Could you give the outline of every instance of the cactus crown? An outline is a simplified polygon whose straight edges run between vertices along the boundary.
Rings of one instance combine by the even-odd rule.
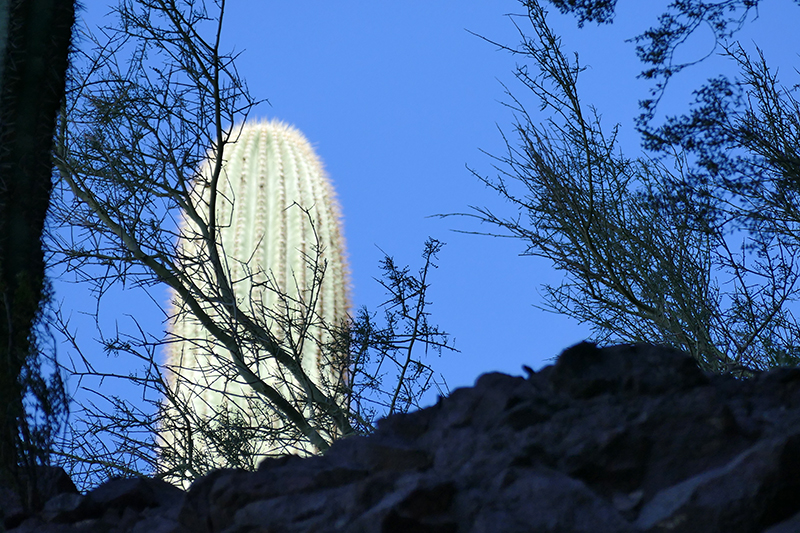
[[[216,190],[216,240],[238,306],[273,335],[286,351],[298,359],[307,376],[341,406],[345,400],[341,391],[347,380],[346,360],[332,361],[321,347],[330,340],[325,326],[337,326],[347,317],[349,281],[340,211],[333,188],[309,142],[297,129],[278,121],[248,122],[238,128],[236,142],[225,146],[222,171]],[[290,435],[279,413],[239,378],[229,354],[183,306],[179,298],[173,294],[176,310],[170,331],[175,339],[167,359],[172,393],[188,404],[189,412],[215,427],[237,427],[240,450],[221,450],[200,433],[179,428],[177,413],[168,414],[161,436],[169,449],[179,456],[192,450],[208,464],[202,470],[225,466],[253,467],[258,463],[242,464],[244,458],[255,462],[261,457],[285,452],[310,453],[315,450],[299,435]],[[231,311],[213,303],[221,294],[205,261],[209,253],[198,226],[185,218],[177,248],[198,291],[207,294],[208,314],[238,332]],[[313,420],[315,414],[297,382],[258,343],[243,337],[248,367]],[[208,222],[211,210],[210,170],[204,171],[192,190],[198,213]],[[166,460],[167,464],[186,460],[185,456]],[[215,161],[209,159],[206,168],[211,169]],[[320,267],[325,273],[319,284]],[[334,439],[334,429],[327,434]]]

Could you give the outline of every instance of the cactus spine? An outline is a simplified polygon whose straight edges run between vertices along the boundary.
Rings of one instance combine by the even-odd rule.
[[[344,402],[340,387],[347,379],[346,361],[330,361],[320,348],[328,339],[323,325],[338,326],[348,312],[348,276],[340,213],[333,188],[310,144],[297,129],[277,121],[244,123],[235,142],[226,146],[216,202],[217,242],[239,307],[275,336],[287,352],[299,360],[306,375],[341,406]],[[255,467],[261,457],[289,452],[305,454],[315,451],[308,441],[290,432],[280,414],[238,377],[229,353],[190,313],[180,309],[183,303],[173,294],[176,311],[170,330],[174,338],[167,360],[170,390],[186,405],[201,427],[223,427],[235,418],[247,430],[238,437],[240,449],[231,451],[229,444],[222,446],[185,424],[174,409],[168,411],[160,436],[177,457],[165,461],[174,465],[187,460],[186,454],[195,454],[189,462],[203,470],[226,466]],[[248,367],[311,419],[315,416],[296,380],[265,350],[244,336],[243,340]],[[220,289],[214,286],[215,274],[204,264],[209,252],[196,225],[185,219],[177,247],[190,277],[213,302]],[[192,190],[202,215],[208,222],[210,199],[208,179],[202,176]],[[231,312],[208,302],[208,314],[237,331]],[[318,250],[325,268],[323,281],[314,294],[316,257]],[[335,430],[328,430],[327,439],[335,437]],[[212,168],[214,161],[208,160],[206,169]]]

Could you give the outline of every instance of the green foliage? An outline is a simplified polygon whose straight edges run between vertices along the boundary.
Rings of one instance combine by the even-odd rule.
[[[796,156],[788,148],[797,144],[797,103],[788,92],[778,90],[768,70],[751,62],[742,52],[732,54],[741,65],[751,109],[731,115],[738,102],[727,84],[716,82],[700,95],[705,105],[685,120],[669,121],[662,130],[647,134],[652,146],[664,149],[661,159],[624,157],[616,143],[617,128],[604,132],[596,109],[582,105],[577,89],[582,66],[563,55],[558,37],[550,30],[540,2],[525,2],[530,33],[521,30],[522,45],[506,49],[530,61],[517,67],[516,77],[552,116],[540,124],[527,111],[521,99],[511,95],[518,143],[508,142],[508,154],[497,158],[501,172],[496,178],[479,177],[512,205],[513,214],[503,217],[483,208],[467,215],[499,228],[499,235],[517,237],[525,243],[524,254],[545,257],[566,274],[560,286],[545,286],[546,308],[591,324],[596,342],[645,342],[670,345],[690,353],[707,370],[745,376],[777,364],[798,363],[794,356],[800,328],[790,308],[800,297],[800,272],[796,267],[800,250],[796,192],[785,185],[794,171]],[[686,16],[721,20],[722,11],[685,12]],[[749,180],[736,179],[732,171],[750,170]],[[694,25],[674,29],[673,35],[693,31]],[[730,150],[737,141],[745,156]],[[676,43],[667,37],[662,44],[671,49]],[[646,61],[662,62],[668,59],[659,56]],[[671,7],[687,9],[691,1]]]
[[[612,23],[616,5],[616,0],[549,0],[553,5],[563,13],[574,13],[578,19],[579,26],[583,26],[585,22]]]

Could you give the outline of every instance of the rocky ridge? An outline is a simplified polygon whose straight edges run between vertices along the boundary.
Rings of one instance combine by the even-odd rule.
[[[674,350],[645,345],[625,345],[602,348],[583,342],[561,353],[556,363],[524,378],[495,373],[481,375],[474,387],[459,389],[430,408],[382,420],[374,435],[338,440],[324,456],[308,458],[289,457],[264,461],[256,472],[218,470],[195,482],[187,493],[152,479],[120,479],[107,482],[87,494],[79,494],[62,480],[41,511],[29,517],[5,503],[5,527],[13,533],[120,532],[152,533],[339,532],[461,532],[659,532],[792,533],[800,531],[800,368],[777,368],[745,381],[702,373],[690,357]]]

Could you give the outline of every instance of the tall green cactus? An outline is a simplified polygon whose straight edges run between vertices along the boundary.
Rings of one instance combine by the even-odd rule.
[[[320,347],[330,340],[324,326],[338,326],[348,312],[348,271],[339,209],[332,186],[310,144],[298,130],[278,121],[247,122],[238,132],[237,142],[226,145],[216,199],[217,245],[239,308],[272,334],[286,352],[298,359],[306,375],[341,407],[345,404],[341,385],[347,381],[346,360],[331,361]],[[168,467],[186,460],[200,470],[225,466],[243,466],[242,459],[251,456],[253,467],[261,457],[285,453],[314,453],[314,447],[297,432],[292,433],[278,410],[256,395],[238,374],[227,350],[184,308],[185,303],[173,294],[176,311],[170,330],[175,340],[168,353],[167,368],[171,371],[170,390],[187,408],[188,418],[180,416],[175,408],[168,409],[161,437],[176,456],[166,461]],[[231,309],[217,304],[221,297],[216,276],[205,263],[210,254],[198,225],[185,216],[178,247],[187,275],[205,295],[207,314],[241,336],[248,367],[310,418],[317,414],[297,380],[239,326]],[[210,160],[192,192],[202,219],[209,222],[212,191],[207,177],[215,162]],[[241,432],[227,437],[239,443],[220,444],[201,429],[209,427],[226,431],[238,426]],[[316,268],[324,265],[324,277],[320,286]],[[327,438],[335,438],[335,430],[328,429]]]

